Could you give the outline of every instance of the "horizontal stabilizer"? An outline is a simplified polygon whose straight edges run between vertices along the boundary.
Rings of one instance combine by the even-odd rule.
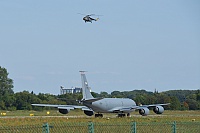
[[[104,98],[91,98],[93,99],[82,100],[85,102],[91,103],[102,99]]]

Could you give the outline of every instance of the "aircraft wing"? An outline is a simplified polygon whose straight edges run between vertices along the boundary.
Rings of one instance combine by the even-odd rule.
[[[110,110],[108,111],[113,112],[129,112],[135,110],[137,110],[150,107],[163,106],[168,105],[171,103],[168,103],[164,104],[158,104],[144,105],[139,106],[125,107],[117,107]]]
[[[89,108],[85,106],[71,105],[60,105],[46,104],[31,104],[32,106],[36,106],[49,107],[54,107],[60,109],[77,109],[88,110],[92,110],[90,109]]]
[[[169,105],[171,103],[167,103],[165,104],[156,104],[146,105],[136,106],[130,107],[133,109],[141,109],[151,107],[162,106]]]

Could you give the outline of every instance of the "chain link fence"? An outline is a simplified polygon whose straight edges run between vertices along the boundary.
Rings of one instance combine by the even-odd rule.
[[[37,124],[39,125],[30,125],[16,126],[0,126],[0,133],[42,133],[43,125],[39,124],[41,125]]]
[[[60,122],[57,122],[53,123],[46,123],[42,125],[36,125],[16,126],[0,126],[0,133],[148,133],[156,133],[154,132],[163,133],[196,133],[200,132],[200,122],[157,122],[145,123],[139,122],[115,123],[111,123],[107,122],[103,123],[97,122],[80,123]]]

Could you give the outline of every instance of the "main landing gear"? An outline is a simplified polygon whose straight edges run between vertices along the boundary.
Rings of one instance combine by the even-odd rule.
[[[102,118],[103,116],[103,114],[98,114],[100,113],[96,114],[95,113],[95,118],[98,117]]]
[[[120,113],[119,112],[118,117],[122,118],[120,117],[127,117],[125,116],[130,117],[130,113],[127,113],[127,115],[124,113]],[[103,116],[103,114],[97,113],[99,114],[95,114],[95,118],[98,118],[96,117],[102,118]]]
[[[125,117],[126,115],[125,113],[120,113],[119,112],[118,117]],[[130,117],[130,113],[128,113],[127,112],[127,117]]]

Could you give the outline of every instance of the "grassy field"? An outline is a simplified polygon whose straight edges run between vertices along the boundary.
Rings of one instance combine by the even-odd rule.
[[[72,110],[69,114],[65,115],[60,114],[57,110],[52,110],[48,111],[43,111],[39,112],[35,111],[17,111],[9,112],[1,111],[0,122],[0,133],[17,132],[24,133],[31,132],[36,132],[41,133],[44,129],[43,125],[47,122],[50,127],[50,132],[61,133],[70,133],[74,132],[79,133],[84,133],[89,131],[88,125],[92,122],[94,125],[94,133],[114,133],[118,132],[129,133],[133,131],[133,126],[135,121],[137,124],[137,131],[140,133],[154,133],[156,132],[169,133],[174,131],[174,121],[176,121],[176,127],[177,133],[181,132],[182,133],[194,133],[199,132],[200,128],[200,111],[166,111],[161,115],[156,115],[151,110],[150,115],[146,116],[142,116],[137,112],[131,113],[131,117],[117,118],[115,114],[104,114],[104,118],[94,118],[94,116],[90,117],[86,116],[81,110]]]
[[[196,122],[200,122],[200,111],[170,111],[166,110],[162,115],[158,115],[154,114],[151,110],[150,115],[146,116],[142,116],[137,112],[135,112],[131,113],[131,117],[119,118],[116,117],[116,114],[104,114],[104,118],[94,118],[94,116],[90,117],[86,116],[81,110],[73,110],[68,113],[70,114],[64,115],[60,114],[57,110],[52,110],[48,111],[43,111],[39,112],[35,111],[14,111],[9,112],[1,111],[0,121],[0,125],[8,126],[17,125],[42,124],[48,122],[48,123],[57,122],[57,123],[68,122],[74,123],[79,122],[86,122],[93,121],[91,122],[110,123],[117,123],[138,122],[175,122],[173,121],[180,122],[190,122],[194,121]],[[30,116],[30,114],[34,115],[35,116]],[[46,113],[49,112],[49,114]]]

